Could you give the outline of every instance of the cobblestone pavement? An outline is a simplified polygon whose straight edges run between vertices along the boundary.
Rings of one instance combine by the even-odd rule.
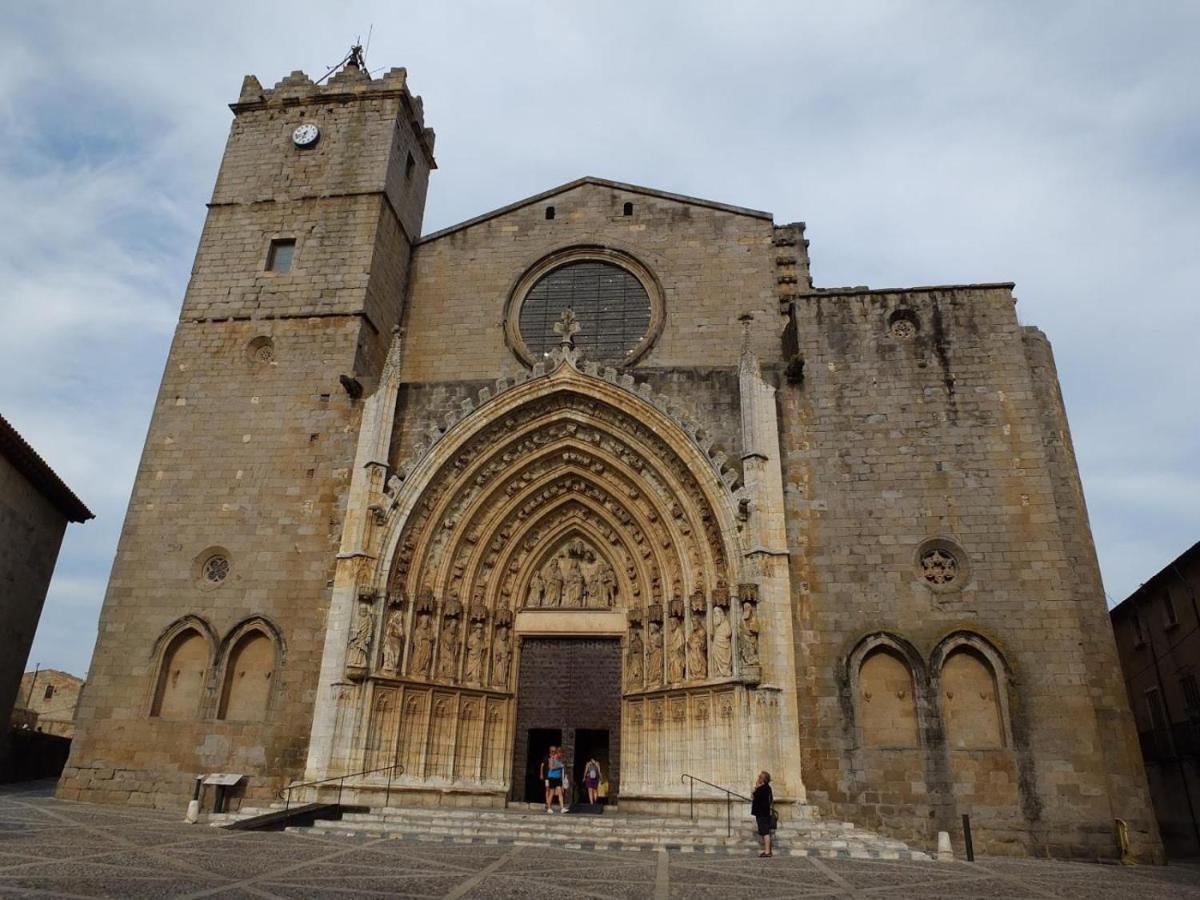
[[[405,842],[392,839],[331,838],[279,833],[232,832],[181,823],[179,814],[58,801],[47,782],[33,785],[0,787],[0,896],[159,898],[308,898],[407,897],[476,898],[715,898],[908,897],[933,898],[1135,898],[1200,897],[1200,869],[1188,867],[1124,867],[1030,860],[988,859],[973,864],[789,858],[710,857],[679,853],[627,853]]]

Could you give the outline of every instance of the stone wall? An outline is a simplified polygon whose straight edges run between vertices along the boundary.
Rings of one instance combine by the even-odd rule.
[[[0,454],[0,546],[7,549],[0,557],[0,591],[4,598],[0,622],[0,724],[5,732],[15,702],[18,698],[18,690],[67,523],[67,517],[4,457]]]
[[[1110,612],[1127,697],[1136,725],[1156,816],[1168,855],[1173,858],[1192,858],[1200,851],[1200,727],[1200,543],[1196,543],[1145,582]]]
[[[972,814],[977,849],[987,852],[1113,856],[1117,851],[1113,818],[1129,820],[1137,850],[1153,858],[1158,846],[1128,715],[1111,687],[1112,641],[1099,626],[1105,606],[1048,350],[1042,339],[1031,361],[1030,338],[1017,322],[1008,285],[897,292],[841,291],[800,296],[793,305],[795,346],[804,361],[804,381],[782,387],[779,395],[795,604],[804,776],[810,797],[836,814],[911,840],[930,841],[937,829],[961,836],[960,813]],[[977,729],[958,743],[946,736],[955,708],[955,653],[967,653],[990,675],[1004,746]],[[917,723],[916,739],[873,740],[867,704],[878,704],[881,689]],[[912,697],[900,697],[903,687],[879,681],[868,669],[874,652],[886,652],[912,674]]]
[[[70,738],[74,736],[74,714],[84,682],[73,675],[53,669],[44,669],[34,672],[26,672],[22,679],[16,699],[16,708],[32,715],[35,729],[44,733]]]
[[[506,306],[521,276],[545,256],[574,247],[595,247],[627,252],[653,272],[661,288],[666,315],[661,335],[638,364],[638,369],[713,367],[737,367],[745,330],[739,316],[753,314],[751,344],[764,361],[779,359],[778,318],[773,267],[767,255],[772,251],[773,226],[768,214],[735,211],[639,192],[635,189],[586,182],[540,201],[525,203],[496,216],[421,241],[414,255],[412,297],[404,325],[407,344],[401,380],[421,383],[476,379],[487,381],[516,373],[522,365],[506,343],[504,325]],[[623,216],[624,202],[634,203],[633,215]],[[545,208],[555,207],[555,219],[546,220]]]
[[[148,434],[102,613],[90,681],[78,717],[79,733],[60,787],[61,797],[160,805],[178,805],[190,796],[193,776],[215,770],[247,773],[246,795],[265,797],[303,770],[325,632],[325,620],[362,405],[357,395],[372,389],[401,310],[408,269],[410,237],[419,231],[432,143],[399,69],[376,81],[349,69],[319,88],[298,72],[266,92],[249,76],[242,92]],[[297,241],[289,272],[266,271],[270,241],[278,237]],[[322,136],[311,149],[292,146],[291,131],[302,122],[317,122]]]

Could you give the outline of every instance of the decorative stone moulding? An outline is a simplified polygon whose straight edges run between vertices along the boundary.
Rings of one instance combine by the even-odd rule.
[[[216,590],[229,581],[232,574],[233,566],[229,552],[223,547],[217,546],[211,546],[200,552],[193,560],[195,578],[197,587],[204,591]]]
[[[714,588],[712,596],[712,605],[719,608],[728,609],[730,605],[730,597],[728,585],[723,580],[719,580]]]
[[[939,594],[961,591],[970,580],[970,568],[968,556],[963,548],[955,541],[949,538],[939,537],[925,540],[917,548],[915,556],[916,579],[932,592]]]
[[[898,340],[905,341],[915,338],[920,333],[920,320],[913,310],[906,308],[894,310],[888,317],[888,331],[891,337]]]
[[[270,365],[275,363],[275,348],[273,339],[268,336],[262,335],[252,339],[248,344],[246,350],[247,360],[253,364],[262,365]]]
[[[686,415],[674,399],[654,392],[650,384],[638,381],[630,374],[590,361],[582,361],[579,352],[573,348],[563,346],[549,353],[550,367],[544,362],[535,363],[530,372],[522,372],[513,377],[499,377],[491,388],[485,387],[478,390],[477,401],[462,399],[459,410],[449,411],[444,417],[445,425],[430,425],[426,440],[417,440],[410,456],[387,481],[384,492],[390,499],[386,512],[390,516],[409,476],[450,430],[474,411],[484,408],[506,392],[536,378],[548,377],[562,365],[570,366],[580,376],[597,379],[618,387],[647,402],[672,419],[701,451],[733,500],[735,509],[740,509],[744,501],[749,502],[749,492],[741,482],[741,473],[728,464],[728,455],[714,444],[712,429],[697,423]]]
[[[415,610],[419,613],[432,613],[436,606],[436,601],[431,588],[426,587],[419,594]]]

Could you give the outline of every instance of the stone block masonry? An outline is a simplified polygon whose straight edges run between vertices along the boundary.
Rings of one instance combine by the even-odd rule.
[[[1048,341],[1017,321],[1010,283],[902,289],[814,289],[805,224],[774,225],[771,214],[589,176],[420,238],[434,139],[400,69],[373,80],[351,63],[322,87],[296,72],[269,90],[244,82],[118,549],[62,796],[153,805],[181,805],[201,771],[245,772],[245,795],[268,798],[284,783],[379,769],[349,789],[359,801],[490,808],[524,796],[528,731],[560,727],[569,754],[580,729],[608,729],[612,786],[629,809],[686,810],[683,771],[742,791],[758,770],[770,769],[780,807],[821,811],[926,847],[970,814],[982,853],[1117,857],[1116,818],[1128,822],[1134,856],[1157,860],[1161,851],[1110,635],[1083,496]],[[318,140],[297,147],[291,133],[301,123],[319,129]]]
[[[377,81],[348,71],[324,87],[295,74],[266,92],[250,77],[243,88],[149,431],[105,600],[90,681],[79,711],[79,733],[60,787],[61,796],[154,805],[176,804],[190,794],[193,776],[209,771],[244,771],[249,795],[266,796],[303,770],[335,561],[362,408],[346,385],[372,385],[378,377],[406,285],[411,238],[419,233],[433,139],[420,119],[420,101],[407,94],[401,69]],[[276,659],[263,708],[230,707],[250,721],[228,721],[225,706],[234,679],[246,676],[232,661],[237,643],[249,630],[270,639]],[[268,250],[275,239],[296,241],[290,271],[267,271]],[[306,121],[319,124],[322,137],[311,150],[292,145],[292,130]]]
[[[791,329],[804,364],[804,382],[780,391],[789,533],[796,598],[798,668],[809,675],[800,687],[806,780],[813,798],[841,814],[900,836],[925,838],[930,827],[959,835],[962,812],[976,819],[976,846],[985,851],[1097,855],[1112,851],[1112,819],[1126,817],[1151,856],[1158,841],[1135,762],[1136,738],[1118,697],[1111,634],[1099,626],[1105,608],[1050,356],[1044,337],[1018,326],[1009,285],[921,291],[812,293],[793,302]],[[1004,671],[1009,737],[992,750],[949,745],[944,711],[951,700],[940,670],[957,633],[969,631],[990,643],[988,665]],[[911,684],[896,693],[918,725],[911,740],[872,741],[860,722],[871,692],[853,669],[877,644],[906,666]],[[923,567],[931,548],[948,547],[956,557],[956,571],[932,575]]]

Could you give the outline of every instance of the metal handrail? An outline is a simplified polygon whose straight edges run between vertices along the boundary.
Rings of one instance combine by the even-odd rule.
[[[341,806],[342,794],[345,779],[374,774],[385,771],[389,772],[385,796],[385,807],[389,805],[391,784],[394,773],[404,775],[404,766],[398,763],[389,766],[331,777],[304,783],[290,785],[279,791],[281,796],[286,789],[285,808],[285,814],[290,808],[290,799],[293,790],[330,783],[335,781],[339,782],[337,804]]]
[[[727,812],[727,837],[732,837],[732,801],[734,797],[747,802],[752,802],[752,799],[723,786],[715,784],[684,772],[681,776],[681,783],[689,781],[689,818],[695,820],[694,805],[694,787],[696,782],[724,792],[726,796]]]

